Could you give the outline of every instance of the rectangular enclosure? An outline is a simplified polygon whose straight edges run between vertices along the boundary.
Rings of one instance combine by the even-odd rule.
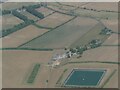
[[[107,70],[101,70],[97,69],[99,70],[95,69],[97,70],[87,69],[73,69],[72,71],[68,76],[64,83],[65,86],[74,87],[94,87],[99,85],[106,71]]]

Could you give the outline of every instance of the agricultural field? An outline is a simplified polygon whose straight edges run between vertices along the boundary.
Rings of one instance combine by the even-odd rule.
[[[13,32],[5,36],[0,38],[2,41],[2,46],[0,50],[2,53],[1,59],[2,57],[2,87],[5,88],[92,88],[119,88],[118,81],[118,67],[120,63],[118,59],[118,51],[119,43],[118,36],[119,38],[118,19],[118,3],[89,2],[44,2],[40,3],[34,2],[36,3],[30,2],[19,3],[3,3],[3,10],[9,10],[14,9],[21,8],[21,15],[16,15],[20,18],[18,18],[10,14],[6,14],[1,17],[3,21],[1,22],[2,26],[2,30],[1,31],[6,29],[11,28],[23,22],[25,22],[20,26]],[[36,12],[32,12],[33,14],[26,11],[22,10],[23,6],[28,6],[31,4],[30,9],[38,11]],[[38,12],[44,14],[43,18],[39,19],[39,18],[35,16]],[[21,18],[22,15],[27,16]],[[26,17],[29,19],[27,21]]]
[[[79,38],[86,33],[96,24],[97,24],[97,21],[87,18],[79,17],[77,18],[76,18],[66,24],[64,24],[64,25],[57,28],[51,31],[40,37],[39,37],[32,41],[20,47],[38,48],[63,48],[68,47],[73,43]],[[87,23],[88,24],[84,23],[87,21],[91,21]],[[85,24],[88,27],[84,27]]]
[[[57,4],[59,3],[50,3],[48,6],[48,8],[52,9],[56,11],[63,12],[63,13],[70,12],[72,10],[76,9],[76,7],[72,7],[65,5],[60,4],[62,3]]]
[[[64,23],[65,22],[66,22],[72,18],[73,18],[73,17],[66,15],[58,13],[55,13],[43,19],[38,21],[36,24],[41,26],[44,27],[54,28]]]
[[[97,24],[86,33],[82,36],[79,38],[77,39],[79,40],[75,40],[77,41],[70,46],[73,47],[74,47],[82,45],[86,45],[91,41],[94,39],[99,39],[103,42],[110,36],[102,35],[98,34],[102,31],[100,30],[105,28],[105,26],[99,23]]]
[[[11,51],[6,50],[4,51],[3,52],[3,58],[4,60],[2,66],[3,64],[3,79],[4,77],[3,83],[3,87],[7,87],[11,88],[13,87],[20,88],[22,87],[27,88],[31,88],[35,87],[39,88],[45,86],[45,81],[46,79],[44,78],[48,77],[49,72],[47,71],[49,70],[48,66],[45,66],[45,65],[49,60],[51,57],[53,53],[52,51],[37,51],[33,52],[35,51],[19,50],[9,50]],[[32,84],[26,83],[32,71],[35,64],[36,64],[39,63],[40,65],[39,72],[36,76],[35,82]],[[41,80],[41,75],[43,78],[42,82]],[[10,82],[12,81],[13,83]],[[9,78],[9,82],[8,80]]]
[[[48,31],[47,29],[42,29],[41,27],[41,29],[36,27],[32,25],[28,26],[27,27],[13,33],[3,38],[2,39],[2,44],[4,48],[11,47],[18,47],[18,46],[23,44],[32,39],[43,34],[44,33]]]
[[[54,11],[48,9],[43,7],[38,8],[36,9],[37,11],[42,13],[42,15],[43,13],[45,17],[53,13]]]
[[[97,2],[93,3],[91,1],[91,3],[84,5],[84,7],[89,8],[100,10],[105,10],[118,11],[118,6],[117,8],[118,3],[113,2],[105,3],[104,2],[96,3]]]
[[[92,11],[94,10],[90,11],[92,10],[81,9],[77,9],[76,11],[75,9],[75,13],[82,16],[93,17],[94,17],[102,19],[115,19],[119,16],[117,15],[119,14],[111,12],[99,11]]]
[[[23,22],[23,20],[21,20],[18,18],[10,14],[2,16],[2,26],[3,30],[14,27],[14,26],[19,24]]]

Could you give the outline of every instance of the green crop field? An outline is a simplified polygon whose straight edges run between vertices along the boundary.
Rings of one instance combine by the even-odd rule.
[[[98,22],[92,19],[88,18],[80,17],[78,17],[61,26],[41,36],[21,46],[21,47],[38,48],[53,48],[51,49],[60,48],[68,47],[72,44],[83,35],[89,31],[97,22],[98,24]],[[86,24],[87,21],[91,21],[89,22]]]
[[[35,65],[27,81],[27,83],[33,83],[38,73],[40,66],[40,64],[35,64]]]

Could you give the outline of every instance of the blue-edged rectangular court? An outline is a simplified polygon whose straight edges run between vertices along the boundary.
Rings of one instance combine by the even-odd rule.
[[[64,86],[67,87],[97,87],[100,83],[104,76],[106,72],[106,70],[97,69],[93,70],[95,69],[73,69],[71,73],[69,74],[67,78],[64,82]]]

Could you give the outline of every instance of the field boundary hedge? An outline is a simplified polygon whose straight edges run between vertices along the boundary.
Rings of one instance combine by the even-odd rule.
[[[0,48],[0,50],[27,50],[40,51],[53,51],[53,49],[47,48],[38,48],[40,49],[32,48]]]

